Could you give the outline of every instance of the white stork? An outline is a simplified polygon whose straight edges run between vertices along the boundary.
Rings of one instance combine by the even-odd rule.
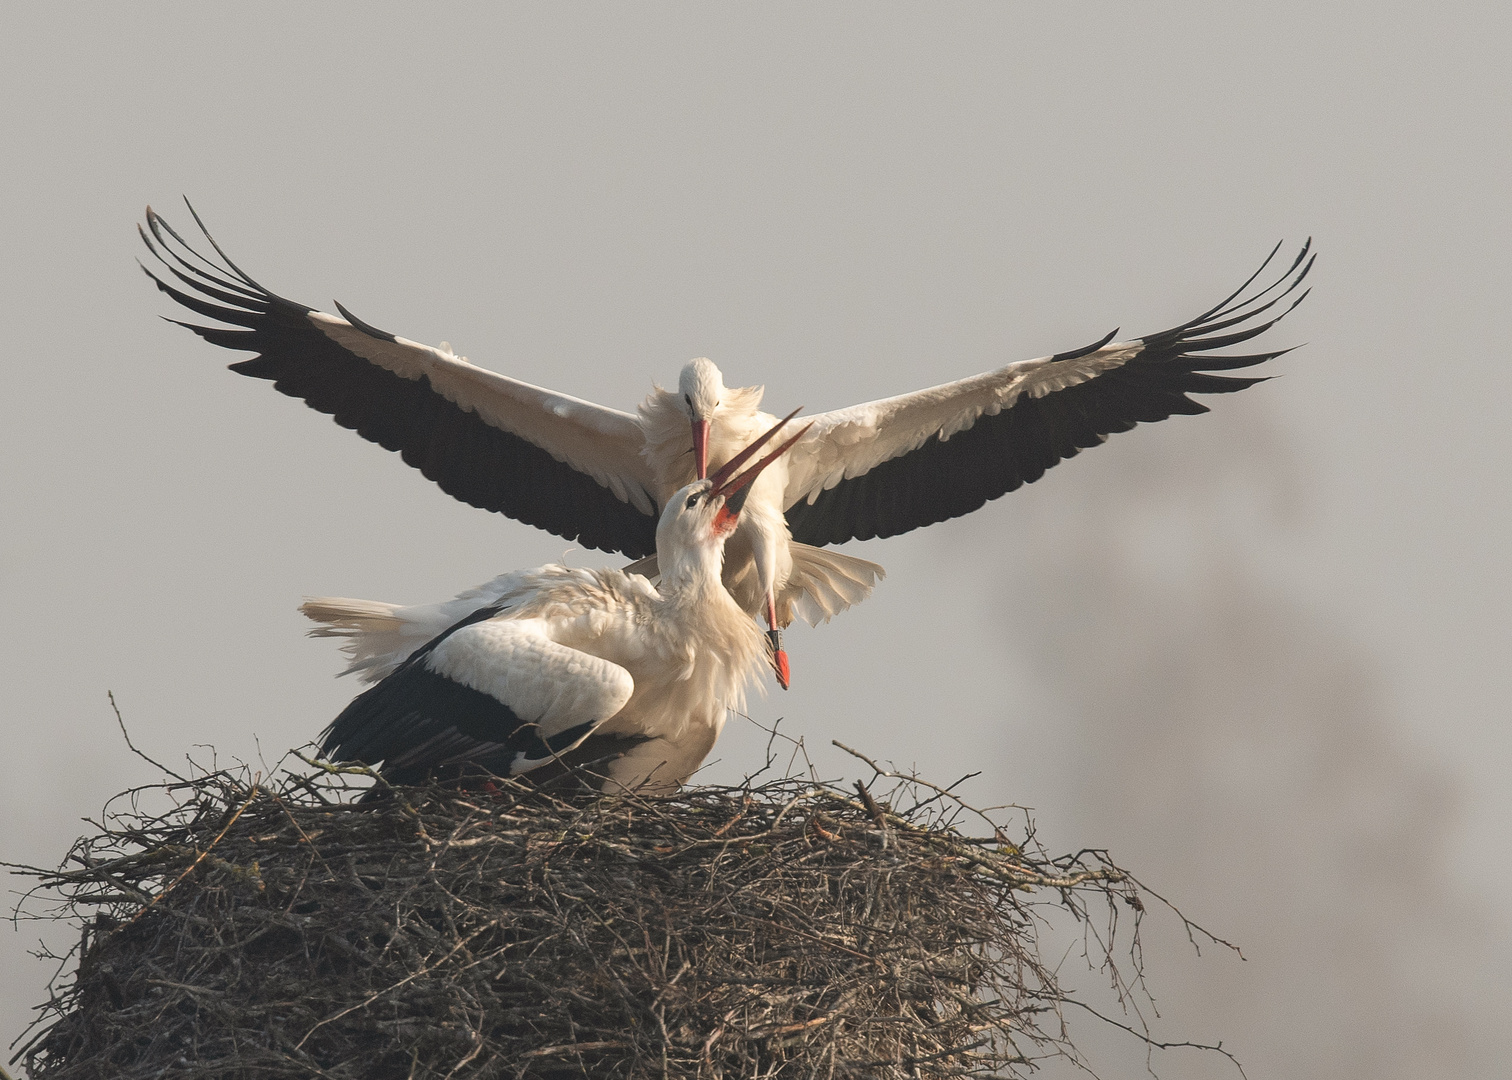
[[[746,687],[763,664],[763,636],[721,583],[724,550],[757,476],[793,444],[791,439],[741,474],[734,474],[785,420],[709,478],[695,481],[676,492],[660,515],[655,538],[661,571],[659,589],[640,574],[550,565],[510,575],[496,595],[417,649],[347,707],[324,733],[323,752],[333,760],[355,760],[377,765],[392,783],[412,783],[434,774],[542,775],[579,764],[603,762],[604,788],[669,791],[687,780],[714,746],[729,708],[740,708]]]
[[[471,364],[446,346],[431,347],[378,330],[336,304],[340,317],[288,301],[265,289],[229,260],[195,216],[222,263],[201,256],[148,207],[144,242],[188,293],[148,270],[160,288],[186,308],[235,328],[182,324],[216,345],[258,354],[230,368],[261,379],[401,456],[453,496],[594,547],[643,560],[633,568],[654,577],[654,527],[659,510],[677,489],[723,462],[775,419],[759,410],[763,387],[727,388],[716,365],[700,358],[683,367],[676,392],[655,388],[633,415],[524,383]],[[1268,287],[1250,289],[1280,248],[1236,291],[1187,323],[1154,335],[1115,342],[1116,331],[1085,348],[1013,364],[955,382],[818,415],[797,447],[758,481],[727,552],[723,580],[744,610],[766,616],[778,679],[787,686],[788,667],[779,632],[796,615],[816,624],[868,595],[882,567],[820,548],[848,540],[890,536],[961,515],[1042,476],[1049,467],[1140,423],[1209,410],[1187,395],[1234,392],[1264,379],[1211,374],[1258,365],[1288,350],[1242,355],[1210,355],[1263,333],[1306,296],[1262,319],[1301,284],[1311,267],[1310,242]]]

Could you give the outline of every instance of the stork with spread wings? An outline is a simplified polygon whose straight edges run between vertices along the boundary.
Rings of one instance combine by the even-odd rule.
[[[676,392],[657,388],[630,414],[479,368],[443,345],[429,346],[377,329],[338,305],[335,316],[280,297],[237,268],[194,216],[218,260],[199,253],[149,207],[143,239],[161,266],[146,272],[180,305],[220,326],[182,323],[212,344],[256,354],[230,368],[260,379],[391,451],[456,498],[593,547],[641,560],[635,569],[655,577],[655,530],[660,510],[674,492],[726,462],[776,421],[761,409],[762,387],[727,388],[713,362],[698,358],[683,367]],[[1057,463],[1136,425],[1209,410],[1189,395],[1236,392],[1264,379],[1215,373],[1254,367],[1288,350],[1219,354],[1263,334],[1307,295],[1299,290],[1313,263],[1309,242],[1271,281],[1256,284],[1279,250],[1226,299],[1179,326],[1145,337],[1114,341],[1115,332],[1081,349],[1015,363],[939,386],[816,415],[803,438],[757,480],[726,553],[723,581],[743,610],[765,619],[779,680],[788,685],[788,662],[779,633],[795,615],[815,624],[867,596],[883,571],[879,565],[822,548],[849,540],[891,536],[961,515],[1040,477]]]

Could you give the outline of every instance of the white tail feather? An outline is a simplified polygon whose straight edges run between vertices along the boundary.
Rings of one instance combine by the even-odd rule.
[[[340,675],[358,673],[362,682],[375,682],[391,672],[415,650],[446,627],[435,619],[413,618],[415,609],[380,602],[336,597],[306,598],[300,608],[301,612],[321,625],[307,632],[310,637],[333,637],[345,639],[340,648],[350,661]]]
[[[790,546],[793,561],[792,570],[778,598],[779,607],[813,625],[818,625],[868,597],[879,580],[885,577],[885,569],[878,564],[830,550],[793,542]]]
[[[308,631],[308,636],[346,638],[341,648],[350,661],[340,675],[356,673],[365,684],[379,681],[401,665],[415,650],[479,608],[497,602],[523,582],[525,573],[507,573],[443,603],[404,606],[381,602],[337,597],[307,597],[299,610],[321,626]]]
[[[383,632],[397,629],[401,621],[394,615],[400,606],[381,602],[335,597],[307,597],[299,610],[312,620],[327,624],[307,632],[312,637],[349,636],[351,632]]]
[[[528,589],[546,572],[557,575],[573,573],[563,566],[505,574],[443,603],[410,606],[341,597],[308,597],[299,610],[320,625],[308,632],[311,637],[344,639],[341,648],[350,661],[341,675],[356,673],[364,683],[375,683],[391,673],[420,647],[479,608],[502,601],[522,589]],[[868,597],[879,579],[885,577],[885,569],[876,563],[795,542],[791,545],[792,571],[777,600],[781,624],[787,625],[795,615],[815,626]],[[655,580],[658,571],[655,555],[627,566],[626,570]]]

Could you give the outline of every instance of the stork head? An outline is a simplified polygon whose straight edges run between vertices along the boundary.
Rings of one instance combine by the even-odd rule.
[[[716,411],[723,402],[726,392],[721,373],[716,365],[707,358],[697,358],[685,365],[680,374],[678,391],[691,423],[695,459],[696,477],[703,480],[707,475],[708,442],[710,427]]]
[[[665,555],[664,547],[705,547],[722,551],[724,541],[734,530],[752,484],[762,471],[791,447],[807,430],[807,425],[753,464],[747,465],[796,414],[796,409],[723,465],[711,476],[699,479],[679,490],[667,503],[658,526],[657,540],[659,554]]]

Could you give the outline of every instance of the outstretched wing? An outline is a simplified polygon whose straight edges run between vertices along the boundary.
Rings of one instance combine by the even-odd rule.
[[[640,452],[644,437],[636,416],[540,388],[480,368],[453,354],[375,329],[336,304],[342,318],[278,297],[237,268],[204,231],[220,262],[201,256],[149,207],[142,238],[168,275],[143,267],[162,291],[196,314],[231,326],[221,327],[180,323],[214,344],[259,355],[229,366],[241,374],[273,381],[275,388],[401,456],[449,494],[472,505],[501,513],[588,546],[638,557],[653,553],[657,509],[652,475]]]
[[[618,665],[551,641],[538,620],[495,619],[501,609],[492,606],[474,613],[421,648],[390,675],[352,701],[324,733],[322,751],[333,760],[354,760],[383,766],[384,775],[396,783],[418,782],[435,770],[455,766],[477,766],[502,775],[519,775],[551,762],[582,744],[600,725],[621,710],[635,689],[630,673]]]
[[[1047,469],[1116,433],[1178,414],[1199,414],[1209,409],[1186,395],[1235,392],[1265,379],[1210,374],[1258,365],[1289,350],[1234,356],[1209,354],[1246,341],[1266,331],[1305,298],[1306,292],[1258,323],[1300,285],[1313,265],[1309,242],[1271,286],[1252,292],[1250,287],[1270,263],[1279,247],[1239,290],[1193,320],[1157,335],[1116,343],[1112,334],[1086,348],[1041,359],[1024,361],[960,381],[816,416],[806,436],[789,452],[789,482],[785,494],[786,517],[794,539],[813,546],[894,535],[974,511],[988,501],[1040,478]]]

